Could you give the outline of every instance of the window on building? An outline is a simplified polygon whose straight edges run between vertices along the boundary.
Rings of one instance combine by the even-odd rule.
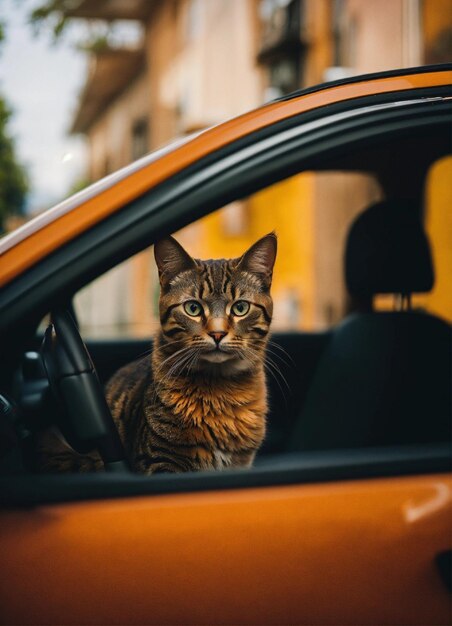
[[[331,16],[332,22],[331,26],[332,32],[332,66],[327,68],[324,73],[324,80],[326,81],[342,79],[353,74],[353,69],[357,63],[357,44],[358,24],[355,16],[351,13],[346,11],[346,5],[344,0],[333,0]]]
[[[132,127],[131,160],[135,160],[146,154],[149,150],[149,129],[148,120],[145,118],[141,118],[133,123]]]
[[[300,0],[263,0],[260,4],[261,32],[261,39],[258,60],[267,70],[267,87],[265,99],[269,100],[286,94],[299,88],[301,83],[301,70],[304,47],[301,37],[301,25],[304,3]]]

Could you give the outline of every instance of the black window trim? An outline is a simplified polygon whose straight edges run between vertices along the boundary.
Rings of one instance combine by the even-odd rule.
[[[418,66],[407,68],[402,68],[380,72],[363,74],[357,75],[323,83],[310,87],[300,89],[283,96],[274,101],[285,101],[309,94],[340,86],[372,81],[377,80],[430,73],[452,71],[452,63],[443,63],[441,64]]]
[[[45,504],[171,494],[258,488],[270,488],[275,486],[308,484],[422,475],[437,475],[452,472],[450,444],[430,444],[424,445],[295,453],[289,453],[265,458],[265,461],[248,470],[228,470],[221,472],[200,472],[175,475],[165,474],[148,477],[129,473],[112,473],[52,475],[28,475],[4,476],[0,478],[0,508],[28,508]]]

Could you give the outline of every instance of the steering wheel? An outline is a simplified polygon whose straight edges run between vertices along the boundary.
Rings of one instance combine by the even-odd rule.
[[[128,469],[125,452],[114,423],[95,369],[87,349],[68,310],[54,310],[51,316],[51,322],[46,330],[41,350],[42,357],[52,393],[61,409],[58,413],[57,424],[69,444],[78,452],[82,454],[94,450],[98,451],[108,471],[123,471]]]

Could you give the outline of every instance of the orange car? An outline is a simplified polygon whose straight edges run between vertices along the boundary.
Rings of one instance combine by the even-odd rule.
[[[2,624],[427,624],[451,624],[451,324],[438,315],[410,307],[411,294],[428,292],[434,283],[431,255],[421,220],[426,177],[432,166],[451,152],[451,64],[358,77],[298,92],[152,154],[96,184],[41,215],[0,241],[0,324],[2,355],[0,367],[0,490],[1,620]],[[304,171],[331,171],[370,172],[378,181],[384,198],[360,214],[350,230],[345,253],[345,274],[351,305],[346,319],[324,332],[275,333],[272,339],[288,353],[296,366],[283,371],[292,395],[285,405],[279,387],[270,381],[269,435],[253,469],[145,477],[129,473],[122,455],[106,459],[107,473],[48,475],[33,471],[33,440],[40,430],[54,423],[67,432],[74,447],[86,445],[86,428],[96,431],[93,441],[115,436],[108,419],[98,418],[103,395],[76,328],[67,312],[75,294],[92,280],[154,242],[222,206]],[[147,348],[142,340],[87,342],[101,381]],[[400,307],[384,312],[373,305],[378,294],[397,294]],[[40,323],[51,312],[53,321],[42,349]],[[70,394],[59,384],[66,375],[75,383]],[[40,362],[47,358],[47,378]]]

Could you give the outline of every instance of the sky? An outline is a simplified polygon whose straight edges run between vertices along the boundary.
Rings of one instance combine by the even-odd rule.
[[[73,184],[85,175],[86,153],[83,138],[67,135],[76,108],[78,95],[83,85],[86,71],[86,57],[73,46],[78,26],[73,27],[70,34],[57,44],[52,44],[51,33],[43,29],[38,36],[34,35],[28,16],[35,5],[43,3],[35,0],[0,0],[0,20],[5,23],[5,40],[0,48],[0,91],[14,112],[8,129],[15,139],[17,155],[21,163],[25,165],[30,176],[31,188],[27,204],[27,211],[34,212],[47,208],[65,197]]]

